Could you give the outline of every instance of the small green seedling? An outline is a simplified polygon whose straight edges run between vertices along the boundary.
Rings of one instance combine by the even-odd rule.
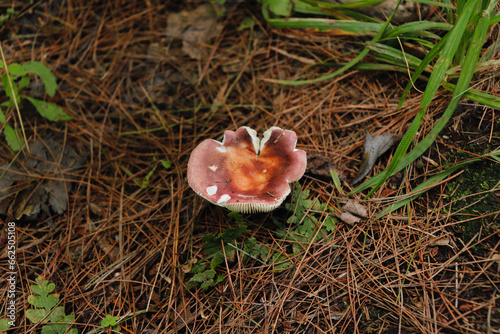
[[[78,329],[69,329],[75,320],[75,315],[65,315],[64,306],[55,307],[59,301],[59,294],[51,294],[55,288],[55,284],[47,282],[40,277],[36,278],[37,285],[31,285],[31,290],[37,295],[32,295],[28,296],[28,303],[35,307],[26,311],[26,316],[31,322],[44,324],[41,331],[42,334],[78,334]]]
[[[21,109],[23,101],[27,100],[34,106],[39,114],[51,121],[63,121],[72,119],[72,117],[66,114],[61,107],[53,103],[44,101],[30,96],[20,94],[21,90],[29,85],[31,81],[30,75],[37,75],[41,80],[44,86],[45,92],[48,96],[53,97],[56,91],[57,85],[55,76],[51,73],[50,69],[40,62],[35,61],[29,62],[23,64],[13,63],[7,67],[4,61],[0,60],[0,70],[5,69],[0,76],[0,80],[8,100],[0,103],[0,125],[4,123],[4,133],[7,143],[13,151],[18,151],[24,144],[22,138],[18,132],[8,124],[6,124],[6,117],[4,111],[8,111],[17,108]]]
[[[110,327],[111,328],[115,331],[120,331],[121,329],[121,328],[117,323],[119,319],[118,317],[114,316],[112,316],[108,314],[101,322],[101,327],[106,328]]]
[[[159,160],[162,165],[165,169],[169,169],[171,167],[172,163],[172,161],[168,160],[160,159],[162,160]]]
[[[0,334],[6,333],[4,332],[11,327],[11,324],[9,322],[10,320],[6,318],[2,318],[1,320],[0,318]]]
[[[158,166],[157,162],[161,163],[161,164],[165,169],[169,169],[171,167],[172,161],[162,159],[158,160],[157,159],[156,157],[153,157],[153,162],[152,160],[153,166],[151,170],[150,170],[141,183],[141,187],[142,189],[146,189],[149,185],[150,183],[150,179],[153,174]]]
[[[292,247],[294,253],[301,251],[308,242],[315,242],[324,239],[336,228],[336,219],[328,214],[318,218],[319,212],[330,212],[325,203],[320,203],[316,201],[309,199],[309,190],[303,190],[298,182],[296,182],[291,202],[286,204],[285,207],[289,212],[294,214],[288,218],[286,225],[274,219],[274,223],[279,227],[276,232],[278,236],[293,242]]]
[[[198,285],[205,290],[215,286],[224,280],[224,276],[221,275],[217,276],[215,269],[216,267],[224,262],[226,258],[230,258],[235,255],[236,248],[229,246],[229,243],[233,244],[244,234],[249,232],[243,218],[240,213],[230,212],[229,216],[236,219],[235,220],[238,226],[224,230],[223,232],[216,235],[208,234],[203,237],[204,243],[203,247],[211,259],[210,263],[203,261],[197,264],[192,267],[190,273],[195,275],[187,282],[187,289],[192,288],[198,286]]]
[[[14,8],[10,7],[9,9],[8,7],[4,13],[5,14],[0,14],[0,29],[5,27],[5,22],[6,22],[15,18],[15,16],[19,13]]]

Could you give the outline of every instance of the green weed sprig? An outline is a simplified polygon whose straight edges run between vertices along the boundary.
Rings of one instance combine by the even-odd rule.
[[[31,75],[37,75],[41,80],[44,86],[45,93],[50,97],[54,97],[57,87],[56,78],[51,72],[43,63],[35,61],[29,62],[23,64],[13,63],[7,67],[4,61],[0,59],[0,70],[4,68],[4,72],[0,76],[0,80],[8,100],[0,103],[0,125],[4,125],[3,131],[8,145],[14,151],[20,150],[24,145],[24,141],[20,135],[10,124],[6,123],[6,115],[8,111],[17,108],[22,109],[22,102],[25,100],[30,102],[36,109],[39,114],[50,121],[63,121],[72,119],[72,117],[66,114],[61,107],[55,104],[19,93],[31,83]]]
[[[42,334],[78,334],[78,329],[69,329],[75,320],[75,315],[65,315],[64,306],[55,307],[59,301],[59,294],[51,294],[55,288],[55,284],[44,280],[40,277],[36,278],[37,285],[31,285],[31,290],[37,295],[32,295],[28,296],[28,303],[35,307],[26,311],[26,316],[31,322],[44,324],[41,331]]]

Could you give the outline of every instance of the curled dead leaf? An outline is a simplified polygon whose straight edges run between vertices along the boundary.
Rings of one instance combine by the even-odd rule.
[[[193,265],[197,263],[197,259],[195,258],[190,258],[185,264],[181,266],[181,271],[182,269],[183,273],[189,273],[191,270]]]
[[[368,212],[365,206],[364,206],[358,202],[352,200],[348,200],[342,208],[342,213],[338,217],[343,221],[348,224],[352,225],[360,222],[364,218],[368,218]]]
[[[363,161],[360,170],[359,174],[351,181],[351,184],[355,184],[361,181],[373,168],[377,159],[389,149],[397,142],[402,138],[400,135],[390,134],[392,133],[387,133],[373,137],[367,132],[364,144],[364,152]]]
[[[438,238],[431,241],[429,245],[432,246],[448,246],[450,243],[450,239],[448,237],[444,237],[442,238]]]
[[[366,218],[368,215],[367,209],[362,205],[360,203],[350,200],[343,206],[343,210],[351,213],[360,217]]]
[[[354,225],[355,223],[359,223],[361,220],[362,219],[348,212],[342,212],[339,218],[346,223],[350,225]]]

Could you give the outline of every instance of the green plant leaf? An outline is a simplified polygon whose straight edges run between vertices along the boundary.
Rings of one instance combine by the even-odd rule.
[[[5,123],[6,119],[5,115],[1,109],[0,112],[0,124],[1,124]]]
[[[238,31],[242,31],[244,30],[253,28],[255,24],[256,23],[254,18],[252,17],[245,17],[240,24],[238,28]]]
[[[18,93],[18,89],[19,89],[15,82],[10,81],[7,75],[5,73],[1,78],[2,84],[4,88],[5,93],[9,98],[13,105],[14,105],[16,100],[19,105],[20,101],[19,95]]]
[[[19,151],[24,145],[25,144],[23,139],[20,133],[14,129],[8,124],[5,124],[4,131],[4,135],[7,143],[10,148],[15,152]]]
[[[22,96],[29,100],[35,107],[41,116],[46,118],[51,121],[64,121],[71,120],[72,117],[65,113],[61,107],[53,103],[44,101],[26,96]]]
[[[141,184],[141,188],[144,189],[148,187],[149,185],[150,179],[151,177],[154,173],[157,167],[157,165],[154,165],[153,167],[148,173],[143,180]]]
[[[59,301],[59,295],[55,294],[49,295],[55,288],[55,284],[49,282],[38,277],[36,279],[37,285],[31,285],[31,288],[34,293],[40,296],[34,296],[32,295],[28,296],[28,302],[32,305],[39,308],[44,308],[48,313]]]
[[[161,159],[160,161],[163,167],[167,169],[169,169],[171,167],[172,163],[173,162],[169,160],[165,160]]]
[[[101,327],[105,328],[107,327],[114,326],[118,323],[116,322],[120,319],[118,317],[112,316],[108,314],[107,314],[105,318],[101,320]]]
[[[48,311],[42,308],[43,309],[29,309],[25,311],[26,316],[31,322],[36,323],[37,323],[41,321],[47,317]],[[32,296],[28,296],[28,303],[29,301],[29,297],[31,297]]]
[[[216,277],[216,271],[212,269],[208,269],[210,270],[206,270],[203,272],[195,275],[190,279],[190,283],[191,282],[201,283],[201,287],[205,290],[218,284],[220,276],[215,282],[214,279],[215,275]]]
[[[278,16],[283,16],[287,17],[290,16],[292,8],[292,1],[288,0],[263,0],[263,7],[265,7],[269,8],[269,11]]]
[[[5,318],[1,318],[3,319],[0,319],[0,333],[4,333],[2,332],[10,328],[11,326],[9,322],[10,322],[10,319]]]
[[[214,269],[219,265],[223,263],[224,263],[226,257],[222,252],[222,251],[217,252],[210,263],[210,268],[213,269]],[[226,249],[226,255],[228,256],[232,253],[234,253],[234,249]]]
[[[19,81],[18,85],[18,89],[21,89],[27,86],[30,82],[30,77],[28,75],[23,75]]]
[[[24,76],[26,73],[26,69],[21,65],[17,63],[13,63],[9,66],[8,70],[11,75],[16,76]]]
[[[52,74],[51,70],[42,63],[37,61],[31,61],[33,62],[28,62],[23,65],[27,72],[33,73],[39,76],[44,84],[46,93],[51,97],[53,97],[57,88],[56,77]]]
[[[9,7],[5,12],[5,14],[0,14],[0,28],[3,28],[5,22],[10,20],[14,17],[13,16],[17,15],[18,11],[11,7]],[[1,65],[0,68],[2,68]]]
[[[54,294],[48,295],[55,290],[55,284],[47,282],[40,277],[36,278],[37,285],[30,285],[33,292],[40,296],[28,295],[28,302],[32,305],[39,308],[26,310],[25,315],[31,322],[36,323],[42,322],[46,325],[42,326],[41,334],[63,334],[67,333],[74,334],[78,334],[78,329],[69,329],[75,320],[75,315],[65,315],[64,307],[60,306],[55,308],[54,307],[59,301],[59,294]]]
[[[71,323],[74,322],[75,315],[70,315],[62,318],[57,322],[64,322],[68,324],[66,324],[52,323],[44,325],[42,328],[41,333],[44,334],[78,334],[78,330],[76,329],[68,329],[71,327]]]

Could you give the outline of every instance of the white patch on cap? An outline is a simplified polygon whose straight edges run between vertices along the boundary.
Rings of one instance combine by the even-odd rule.
[[[257,135],[257,132],[254,130],[248,127],[242,127],[246,129],[248,134],[250,135],[252,142],[252,144],[257,155],[260,153],[260,140]]]
[[[219,152],[224,153],[226,153],[227,150],[225,146],[220,146],[216,148]]]
[[[213,171],[214,171],[215,173],[218,168],[217,166],[213,165],[214,166],[209,166],[208,168]]]
[[[218,187],[214,185],[215,186],[210,186],[206,188],[206,191],[208,195],[213,195],[217,193]]]
[[[221,196],[217,202],[217,204],[219,204],[229,201],[231,198],[231,196],[227,194],[225,194]]]

